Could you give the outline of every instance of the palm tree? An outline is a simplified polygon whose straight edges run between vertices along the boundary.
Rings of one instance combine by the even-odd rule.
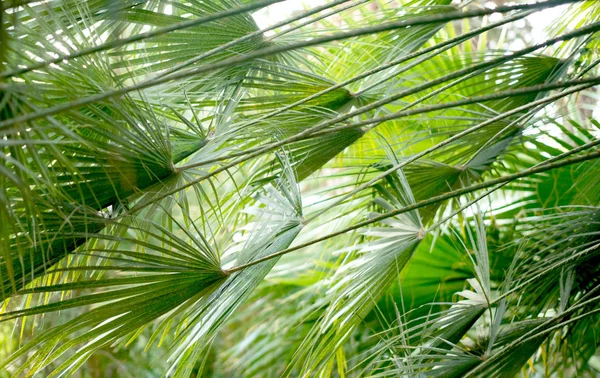
[[[600,2],[593,0],[547,0],[519,3],[439,0],[336,0],[292,14],[266,27],[258,27],[255,15],[294,0],[85,0],[4,0],[0,5],[0,226],[0,376],[165,376],[266,377],[391,376],[430,377],[597,376],[600,372],[598,331],[600,324],[600,125],[595,119],[600,53]],[[561,13],[542,38],[534,39],[520,28],[534,15],[556,14]],[[527,45],[510,44],[520,32]]]

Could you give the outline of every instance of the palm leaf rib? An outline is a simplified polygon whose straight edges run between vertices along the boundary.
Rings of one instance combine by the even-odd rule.
[[[580,0],[553,0],[544,2],[531,4],[500,7],[493,10],[488,9],[465,12],[457,12],[453,14],[447,14],[418,17],[409,20],[396,23],[390,23],[337,34],[331,36],[321,37],[291,45],[270,47],[238,57],[234,57],[220,61],[218,65],[206,65],[168,76],[143,82],[138,84],[107,92],[55,107],[0,122],[0,129],[4,130],[13,125],[30,121],[43,117],[47,117],[64,111],[114,97],[118,97],[130,92],[141,90],[165,83],[170,81],[204,73],[216,69],[241,64],[249,60],[265,57],[288,51],[321,44],[328,42],[412,26],[427,24],[434,22],[445,22],[468,17],[477,17],[493,13],[527,9],[534,9],[538,7],[554,6]],[[526,49],[521,55],[527,54],[541,48],[564,40],[578,37],[596,31],[600,28],[597,24],[591,24],[579,30],[551,40],[537,46]],[[451,76],[448,80],[461,75],[457,73]]]

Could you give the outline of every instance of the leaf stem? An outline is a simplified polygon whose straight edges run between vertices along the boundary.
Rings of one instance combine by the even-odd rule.
[[[263,262],[329,239],[386,219],[398,215],[411,211],[466,194],[500,184],[513,181],[517,179],[551,170],[598,158],[600,157],[600,151],[596,151],[587,154],[562,160],[557,162],[552,162],[532,167],[516,173],[500,177],[481,183],[473,185],[430,198],[402,208],[385,213],[341,230],[278,252],[228,270],[229,274]]]
[[[334,207],[353,195],[361,191],[396,171],[419,159],[424,156],[436,151],[445,146],[464,137],[505,118],[509,116],[539,105],[548,103],[568,95],[593,86],[593,83],[578,86],[575,88],[561,92],[555,95],[544,98],[513,109],[490,119],[475,126],[458,133],[435,145],[420,152],[397,164],[356,188],[335,201],[332,205],[322,210],[307,220],[310,221],[325,212]]]
[[[314,8],[300,14],[284,20],[271,26],[256,31],[226,43],[186,61],[175,66],[155,77],[156,78],[169,76],[171,74],[219,52],[223,51],[231,47],[255,37],[262,35],[267,32],[312,15],[340,4],[350,1],[351,0],[337,0],[319,7]],[[311,23],[317,21],[312,19],[306,22]],[[352,4],[350,5],[354,6],[356,5]]]
[[[244,123],[240,128],[247,127],[261,121],[265,120],[301,105],[328,93],[341,88],[372,75],[438,49],[442,49],[435,54],[439,54],[477,35],[497,27],[520,19],[532,13],[533,12],[523,12],[516,15],[474,30],[463,35],[448,40],[427,48],[412,53],[395,60],[391,61],[371,70],[367,71],[293,103],[269,113],[247,123]],[[244,156],[267,148],[271,150],[281,147],[281,143],[289,144],[284,140],[265,146],[260,146],[242,151],[228,154],[227,157],[219,157],[184,166],[182,169],[196,167],[217,162],[234,157]],[[395,74],[400,74],[406,70],[431,58],[430,56],[419,59],[407,67],[400,70]]]
[[[126,38],[118,39],[107,42],[69,54],[65,54],[59,55],[55,58],[15,70],[7,71],[0,73],[0,78],[8,78],[46,67],[52,64],[56,64],[87,55],[119,47],[135,42],[169,33],[175,31],[197,26],[224,18],[251,11],[272,4],[284,1],[286,0],[261,0],[243,6],[212,14],[192,20],[185,21],[161,28],[131,36]]]
[[[366,112],[387,104],[404,97],[411,95],[445,82],[471,73],[475,70],[482,70],[486,68],[490,68],[519,57],[524,56],[537,50],[551,45],[558,42],[578,37],[600,29],[600,22],[596,22],[585,27],[549,40],[534,46],[515,52],[511,54],[456,71],[440,78],[400,92],[394,95],[384,98],[345,114],[341,115],[319,125],[317,125],[283,140],[252,150],[248,150],[242,154],[243,158],[226,165],[224,169],[231,167],[239,163],[273,150],[290,143],[306,139],[307,136],[355,116],[360,115]],[[353,125],[363,124],[364,125],[375,123],[371,120]],[[213,159],[201,163],[206,164],[211,162],[223,160],[221,159]],[[386,120],[386,117],[381,117],[380,120]],[[198,163],[194,166],[202,165]]]
[[[427,113],[434,111],[454,108],[464,105],[476,104],[489,101],[530,94],[539,92],[571,87],[580,86],[575,92],[583,90],[591,87],[600,84],[600,75],[592,78],[562,82],[543,84],[495,93],[490,95],[478,96],[445,103],[427,106],[412,110],[401,111],[384,116],[374,118],[326,130],[312,134],[311,137],[320,136],[345,130],[370,125],[376,126],[386,121],[395,120],[410,116]],[[532,103],[524,105],[520,108],[522,110],[530,108],[536,105],[545,105],[549,98],[545,98]],[[500,117],[508,113],[498,114],[495,118]],[[561,97],[558,93],[553,99]],[[568,94],[574,93],[570,91]]]
[[[53,115],[62,112],[74,109],[96,102],[159,85],[171,81],[186,78],[219,69],[244,63],[250,60],[271,56],[276,54],[301,48],[313,46],[329,42],[388,31],[406,27],[482,16],[494,13],[508,12],[518,10],[543,8],[557,6],[563,4],[578,2],[583,0],[551,0],[542,2],[497,7],[493,9],[487,8],[468,11],[431,15],[366,27],[280,46],[275,46],[262,49],[246,54],[225,59],[219,62],[203,65],[196,68],[176,73],[170,76],[142,82],[129,86],[108,91],[44,109],[36,112],[13,118],[0,122],[0,130],[5,130],[14,125]],[[571,39],[600,30],[600,22],[596,22],[561,36],[520,51],[524,55],[566,39]],[[515,53],[502,58],[502,62],[514,59]],[[464,74],[462,69],[460,75],[449,75],[445,77],[446,81]],[[437,80],[432,85],[439,84]],[[469,68],[469,73],[474,68]]]
[[[557,99],[593,86],[598,78],[590,79],[591,83],[587,81],[575,88],[561,92],[558,94],[535,101],[501,114],[475,126],[457,134],[415,155],[395,166],[351,192],[355,193],[382,178],[424,156],[450,143],[491,124],[509,116],[539,105],[551,102]],[[201,176],[184,184],[177,188],[162,194],[152,201],[156,201],[167,197],[180,191],[181,190],[194,185],[206,179],[214,176],[256,156],[258,156],[267,151],[257,151],[244,157],[237,159],[230,163],[224,165],[211,172]],[[369,124],[380,121],[388,116],[378,117],[379,121],[375,121],[371,120],[357,123],[346,127],[355,127],[364,123]],[[306,135],[299,135],[305,133],[300,133],[293,137],[285,140],[294,139],[293,141],[306,139]],[[406,114],[411,115],[426,111],[420,109],[406,111]],[[130,210],[133,212],[137,211],[147,205],[147,203],[135,206]],[[336,204],[341,202],[351,194],[349,194],[336,201]],[[428,111],[436,107],[434,104]],[[399,116],[396,113],[389,116]],[[328,209],[323,210],[321,213],[327,210],[332,207],[328,207]],[[468,99],[459,101],[470,101]],[[308,220],[313,220],[314,216]],[[338,130],[342,129],[341,126]],[[443,104],[437,106],[443,106]]]

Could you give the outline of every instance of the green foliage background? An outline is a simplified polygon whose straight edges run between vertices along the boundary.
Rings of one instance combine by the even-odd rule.
[[[558,0],[503,2],[432,0],[335,0],[297,12],[262,29],[256,23],[257,12],[296,0],[84,0],[7,0],[0,8],[0,377],[193,377],[364,377],[594,377],[600,374],[599,336],[600,288],[600,125],[597,121],[600,1]],[[547,31],[547,39],[530,37],[515,25],[557,7],[563,12]]]

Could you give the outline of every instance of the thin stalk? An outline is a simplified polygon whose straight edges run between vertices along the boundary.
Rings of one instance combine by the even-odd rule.
[[[469,202],[441,220],[437,222],[427,229],[425,233],[426,234],[440,226],[444,223],[452,218],[456,215],[461,212],[475,203],[488,196],[494,192],[508,184],[509,183],[502,183],[470,201]],[[534,166],[539,166],[540,164],[547,163],[558,160],[560,160],[561,156],[556,156],[555,158],[549,159],[543,162]],[[518,122],[528,115],[524,115],[518,119],[507,126],[504,130]],[[475,157],[483,148],[482,146],[474,155]],[[569,155],[579,152],[578,151],[571,150]],[[592,147],[591,146],[584,148],[580,148],[579,151]],[[600,140],[596,140],[596,144],[600,143]],[[468,165],[472,158],[465,164]],[[488,140],[484,146],[489,144]],[[543,106],[541,106],[536,109],[539,109]]]
[[[511,288],[511,289],[505,292],[495,299],[495,301],[499,301],[500,299],[505,298],[509,295],[526,286],[530,284],[536,280],[541,276],[549,273],[556,269],[556,265],[547,268],[528,279]],[[600,248],[600,244],[596,244],[592,246],[571,255],[563,260],[560,265],[564,265],[596,249]],[[600,154],[600,151],[597,151],[596,154]]]
[[[549,159],[548,160],[544,162],[552,162],[560,160],[577,153],[588,149],[596,146],[600,145],[600,138],[599,138],[578,147],[570,150],[566,152]],[[538,166],[543,163],[539,163],[535,166]]]
[[[595,60],[589,65],[580,73],[578,74],[577,78],[583,77],[583,76],[599,64],[600,64],[600,58],[598,58]]]
[[[524,114],[517,119],[515,121],[511,122],[484,143],[474,154],[470,156],[466,163],[463,165],[469,166],[473,160],[479,156],[483,151],[490,146],[504,133],[522,122],[525,122],[525,119],[530,118],[536,113],[542,109],[546,104],[542,104]]]
[[[3,4],[3,8],[6,9],[14,8],[32,3],[41,1],[39,0],[8,0],[7,3],[8,4]]]
[[[543,84],[495,93],[488,95],[473,97],[441,104],[427,106],[412,110],[401,111],[387,115],[345,125],[315,133],[311,135],[313,137],[325,135],[349,129],[353,129],[371,125],[370,129],[386,121],[395,120],[410,116],[427,113],[434,111],[455,108],[459,106],[479,103],[534,93],[541,91],[551,90],[578,86],[582,87],[576,91],[588,88],[595,85],[600,84],[600,76],[586,79],[563,82],[559,82],[548,84]],[[523,107],[530,108],[535,103],[529,103]],[[538,100],[544,106],[546,98]],[[507,113],[502,113],[496,117],[502,116]]]
[[[529,340],[537,338],[541,335],[549,334],[556,329],[562,329],[568,324],[576,322],[579,320],[594,314],[600,312],[600,308],[592,309],[579,315],[572,317],[566,317],[570,314],[587,305],[597,303],[598,299],[598,296],[590,298],[584,301],[585,295],[582,299],[565,311],[556,316],[549,319],[521,336],[502,349],[506,351],[515,348]],[[504,353],[496,353],[489,358],[483,361],[483,363],[476,366],[465,375],[465,377],[472,377],[497,359],[502,357]],[[598,285],[585,294],[587,296],[597,291],[600,287]],[[554,322],[559,324],[550,325]],[[567,320],[560,321],[565,318]]]
[[[505,62],[528,54],[542,48],[564,40],[575,38],[588,33],[592,30],[595,31],[600,30],[600,21],[585,27],[552,39],[531,47],[515,52],[512,54],[498,58],[456,71],[440,78],[406,90],[379,100],[350,112],[336,117],[285,139],[241,154],[246,156],[241,160],[236,160],[233,165],[294,142],[306,139],[306,136],[316,133],[316,132],[345,120],[364,113],[402,98],[419,92],[450,80],[472,73],[473,70],[481,70],[485,68],[491,68]],[[353,125],[363,124],[364,125],[376,123],[377,121],[368,120],[361,123],[357,123]],[[209,160],[196,165],[207,164],[216,160]],[[376,118],[382,120],[386,120],[386,117],[393,117],[393,115]],[[0,127],[4,125],[0,121]]]
[[[168,77],[163,77],[150,81],[146,81],[126,87],[108,91],[80,99],[0,122],[0,130],[4,130],[11,126],[74,109],[96,102],[159,85],[167,82],[201,74],[214,70],[237,65],[255,59],[261,58],[296,49],[354,37],[388,31],[409,26],[422,25],[439,22],[449,21],[517,10],[544,8],[556,6],[563,4],[577,2],[582,0],[551,0],[549,1],[498,7],[491,9],[487,8],[463,12],[455,12],[444,14],[419,17],[357,29],[294,43],[283,46],[275,46],[258,50],[251,53],[233,57],[174,74]],[[524,55],[557,42],[574,38],[600,30],[600,22],[597,22],[537,45],[531,48],[522,50]],[[504,58],[502,62],[516,58],[513,53]],[[450,75],[445,82],[459,76]]]
[[[556,162],[546,163],[542,165],[529,168],[522,171],[463,188],[427,199],[405,207],[385,213],[367,220],[348,227],[344,229],[304,243],[291,247],[242,265],[227,270],[226,274],[231,274],[235,272],[271,259],[332,238],[380,221],[439,202],[493,186],[550,170],[559,168],[598,158],[600,157],[600,151],[596,151],[580,156],[566,159]]]
[[[508,183],[502,183],[488,190],[484,193],[467,202],[466,204],[460,207],[447,216],[442,219],[426,229],[424,233],[424,236],[437,228],[464,210],[469,207],[506,185]]]
[[[459,78],[433,91],[406,105],[399,110],[402,111],[407,110],[419,104],[424,102],[429,99],[451,88],[460,83],[468,80],[488,70],[487,68],[482,68],[473,71],[464,76]]]
[[[340,10],[333,11],[328,13],[321,16],[315,20],[307,21],[305,22],[285,30],[280,32],[276,34],[271,37],[267,38],[268,41],[273,40],[291,32],[299,29],[313,22],[318,20],[323,19],[332,15],[340,12],[357,6],[372,1],[370,0],[360,0],[341,8]]]
[[[355,82],[410,60],[426,54],[435,50],[441,49],[435,54],[418,59],[415,63],[419,64],[438,54],[443,52],[475,36],[499,26],[521,19],[534,12],[535,10],[520,13],[516,15],[474,30],[470,32],[435,45],[412,53],[395,60],[389,62],[378,67],[360,74],[300,100],[273,111],[247,123],[242,124],[240,128],[247,127],[270,118],[276,116],[328,93],[344,87]],[[235,157],[246,155],[265,148],[269,146],[260,146],[240,152],[234,152],[227,155],[227,157],[220,157],[184,166],[190,168],[204,165]],[[403,73],[406,70],[403,68],[395,74]],[[279,148],[282,145],[277,145],[271,149]],[[411,64],[410,69],[415,65]],[[275,144],[281,143],[277,141]]]
[[[156,77],[164,77],[200,61],[201,60],[243,42],[262,35],[267,32],[309,16],[343,3],[350,1],[351,0],[337,0],[330,3],[310,10],[293,17],[284,20],[269,27],[261,29],[231,41],[215,48],[177,65],[157,75]],[[315,22],[320,18],[307,21],[308,24]],[[339,12],[339,10],[334,10],[333,13]]]
[[[434,151],[462,137],[478,130],[490,124],[519,112],[544,103],[550,102],[594,85],[595,81],[591,84],[584,84],[574,89],[527,104],[502,114],[455,135],[444,141],[404,161],[400,164],[391,168],[374,179],[370,180],[367,184],[371,184],[379,179],[384,177],[410,163],[429,153]],[[222,166],[213,171],[186,183],[177,188],[162,194],[153,200],[156,201],[165,198],[178,192],[181,190],[194,185],[204,180],[214,176],[235,166],[236,165],[262,153],[255,152],[244,157],[236,159],[232,162]],[[375,121],[371,120],[357,123],[356,125],[369,124],[374,122],[380,122],[381,118],[386,118],[389,116],[380,117]],[[147,204],[135,205],[130,211],[134,212],[139,210]],[[417,112],[424,110],[418,110],[407,111],[408,114],[417,114]],[[349,194],[334,203],[337,204],[347,198]],[[360,190],[364,189],[366,183],[360,186]],[[358,188],[350,193],[355,193],[359,190]],[[322,212],[327,211],[330,207],[321,211]],[[183,167],[177,169],[182,172]]]
[[[479,124],[454,135],[451,137],[421,152],[416,154],[394,166],[351,191],[337,200],[329,207],[322,210],[308,220],[314,219],[343,201],[368,187],[392,173],[417,160],[424,156],[429,154],[461,138],[509,116],[539,105],[551,102],[565,96],[593,86],[595,84],[584,84],[569,90],[564,91],[556,95],[547,97],[508,111]]]
[[[8,78],[46,67],[52,64],[57,64],[83,56],[126,45],[131,43],[166,34],[170,32],[192,27],[250,11],[272,4],[284,1],[286,0],[261,0],[243,6],[231,9],[195,19],[181,22],[165,27],[131,36],[126,38],[118,39],[100,44],[92,47],[80,50],[70,54],[65,54],[59,55],[55,58],[41,62],[22,68],[0,73],[0,78]]]
[[[525,120],[526,118],[530,117],[532,112],[534,113],[538,111],[544,107],[547,104],[544,102],[535,108],[530,110],[525,114],[524,114],[514,121],[510,123],[490,139],[474,153],[464,165],[468,166],[471,161],[482,151],[487,147],[492,144],[496,137],[500,135],[505,131]],[[555,83],[549,84],[549,89],[557,89],[572,86],[569,84],[577,85],[585,83],[580,80],[575,80],[564,83]],[[533,91],[525,90],[523,94],[534,93],[544,90],[548,90],[544,88],[547,84],[543,84],[539,86],[539,91]],[[587,79],[589,83],[594,84],[599,82],[597,81],[600,77],[596,77]],[[401,109],[400,112],[412,106],[412,104],[409,106],[407,106]],[[510,97],[518,94],[511,94],[505,97]],[[553,86],[552,84],[558,84],[557,86]],[[499,97],[496,99],[501,99],[504,97]],[[526,89],[525,87],[520,89]],[[420,98],[419,102],[422,100]]]

